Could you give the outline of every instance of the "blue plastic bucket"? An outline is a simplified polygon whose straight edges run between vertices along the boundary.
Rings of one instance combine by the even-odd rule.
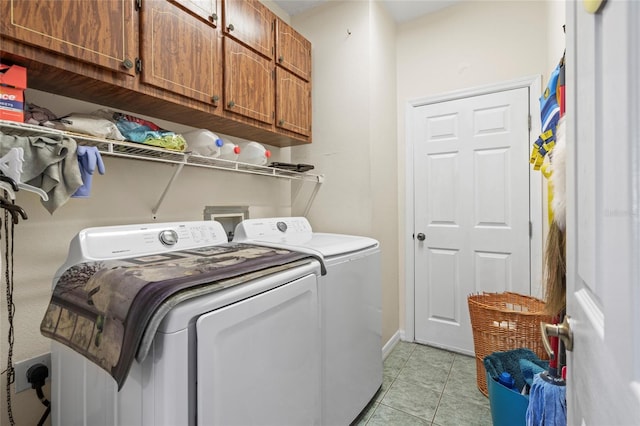
[[[528,397],[506,387],[493,379],[487,373],[486,378],[493,426],[526,426],[526,412],[529,401]]]

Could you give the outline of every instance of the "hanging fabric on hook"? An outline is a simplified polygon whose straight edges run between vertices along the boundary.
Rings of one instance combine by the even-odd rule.
[[[78,163],[83,183],[72,196],[75,198],[86,198],[90,196],[93,176],[96,168],[101,175],[105,175],[105,167],[99,151],[97,147],[78,146],[77,151]]]
[[[564,60],[561,61],[552,72],[548,83],[543,94],[540,98],[541,124],[542,123],[540,135],[533,145],[529,163],[533,164],[534,170],[540,170],[544,161],[546,155],[552,150],[555,145],[555,134],[558,121],[560,117],[560,107],[558,85],[559,84],[561,71],[564,71]]]
[[[48,211],[52,213],[69,200],[71,196],[83,183],[80,173],[76,152],[77,146],[76,141],[63,135],[37,136],[26,137],[9,135],[0,132],[0,156],[4,157],[13,148],[22,148],[23,154],[22,168],[19,181],[40,189],[45,192],[41,202]]]

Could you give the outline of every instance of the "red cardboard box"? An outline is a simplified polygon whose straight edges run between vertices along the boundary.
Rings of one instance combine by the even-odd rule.
[[[24,122],[24,91],[27,87],[27,69],[21,66],[0,64],[0,119],[20,122]]]

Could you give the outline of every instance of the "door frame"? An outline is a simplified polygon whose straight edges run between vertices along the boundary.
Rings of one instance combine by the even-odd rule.
[[[413,163],[414,143],[414,134],[412,127],[413,109],[421,106],[521,88],[529,88],[529,108],[531,119],[529,135],[529,147],[538,136],[541,127],[540,120],[539,98],[542,86],[542,75],[534,75],[504,82],[449,92],[442,94],[408,101],[405,108],[405,225],[404,233],[405,273],[405,312],[404,331],[401,331],[401,340],[415,342],[415,288],[414,263],[415,256],[414,231],[414,167]],[[530,293],[535,297],[542,297],[542,268],[543,248],[542,244],[544,231],[543,226],[543,183],[542,174],[538,171],[534,171],[529,166],[529,189],[531,230],[530,251]]]

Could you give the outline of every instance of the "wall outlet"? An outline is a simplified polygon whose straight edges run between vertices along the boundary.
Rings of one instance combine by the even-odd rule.
[[[15,373],[15,392],[18,393],[32,388],[32,387],[27,378],[27,372],[30,367],[36,364],[43,364],[47,366],[49,374],[47,381],[50,380],[52,372],[51,365],[51,353],[46,353],[17,363],[14,365]]]

